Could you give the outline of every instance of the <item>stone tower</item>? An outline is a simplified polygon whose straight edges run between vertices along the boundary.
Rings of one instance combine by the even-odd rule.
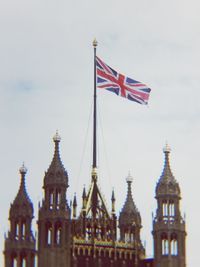
[[[38,267],[70,267],[70,209],[67,203],[66,198],[66,193],[68,186],[68,175],[62,163],[59,152],[59,143],[61,139],[57,132],[53,139],[55,144],[54,156],[50,165],[45,175],[43,189],[44,187],[44,198],[41,207],[39,208],[38,227]]]
[[[129,174],[126,180],[128,188],[127,191],[127,197],[125,203],[119,216],[119,217],[120,239],[124,242],[133,244],[135,252],[134,262],[134,266],[138,266],[139,260],[144,257],[145,253],[144,248],[141,242],[140,235],[140,231],[142,227],[141,222],[141,217],[139,212],[134,202],[132,195],[131,185],[133,181],[133,177]]]
[[[4,251],[5,259],[5,267],[34,267],[35,255],[36,254],[35,247],[35,241],[34,237],[32,233],[31,227],[33,216],[33,206],[31,201],[26,191],[25,182],[25,175],[27,171],[24,165],[20,168],[21,182],[19,190],[13,204],[11,204],[9,216],[10,224],[10,229],[7,236],[5,240],[5,247]]]
[[[169,159],[170,149],[167,144],[163,150],[165,157],[164,169],[158,182],[156,188],[157,211],[153,223],[154,252],[155,261],[155,267],[186,267],[185,258],[185,239],[186,235],[185,226],[185,222],[181,215],[180,210],[179,203],[181,198],[181,194],[179,184],[175,179],[172,173],[170,166]]]

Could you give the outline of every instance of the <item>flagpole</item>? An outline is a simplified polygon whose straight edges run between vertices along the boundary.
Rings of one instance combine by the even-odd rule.
[[[93,162],[92,169],[93,174],[96,174],[97,162],[97,100],[96,83],[96,50],[97,44],[98,44],[96,39],[95,38],[93,42],[94,52],[94,102],[93,119]],[[96,177],[96,175],[93,176]]]

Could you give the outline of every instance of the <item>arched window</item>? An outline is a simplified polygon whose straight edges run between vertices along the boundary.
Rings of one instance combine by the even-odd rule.
[[[18,240],[19,238],[19,224],[17,221],[15,224],[15,239]]]
[[[171,237],[170,245],[171,253],[172,256],[177,256],[178,254],[178,246],[177,235],[176,234],[172,234]]]
[[[59,189],[57,189],[56,192],[56,209],[59,209],[61,201],[61,193]]]
[[[58,228],[56,234],[56,243],[59,245],[61,242],[61,228]]]
[[[166,200],[165,199],[162,203],[162,208],[163,216],[166,217],[168,216],[168,204]]]
[[[52,236],[53,238],[52,234],[53,234],[52,230],[52,226],[50,223],[46,225],[46,241],[47,245],[51,245],[52,243]]]
[[[171,200],[169,203],[169,215],[170,217],[174,217],[175,215],[175,208],[174,201]]]
[[[50,190],[49,197],[49,205],[50,209],[54,209],[53,208],[54,197],[53,190]]]
[[[57,223],[55,226],[55,239],[54,240],[56,245],[60,245],[61,243],[61,236],[62,230],[61,223]]]
[[[25,226],[25,222],[22,222],[21,227],[21,232],[23,241],[25,238],[25,230],[26,230]]]
[[[17,259],[18,258],[14,257],[12,259],[12,267],[17,267]]]
[[[162,248],[162,255],[169,255],[169,242],[166,234],[164,232],[161,236]]]
[[[26,267],[26,258],[24,257],[22,257],[21,262],[21,267]]]

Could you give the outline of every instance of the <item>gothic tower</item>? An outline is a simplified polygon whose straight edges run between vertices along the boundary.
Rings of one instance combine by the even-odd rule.
[[[41,207],[39,208],[38,227],[38,267],[70,267],[70,209],[68,206],[66,199],[66,193],[68,186],[68,175],[62,163],[59,152],[59,143],[61,139],[57,132],[53,139],[55,144],[54,156],[50,165],[45,175],[43,189],[44,187],[44,198]]]
[[[124,205],[121,212],[120,211],[119,219],[120,239],[124,242],[133,244],[135,252],[134,262],[134,266],[138,266],[139,260],[144,257],[145,253],[143,246],[140,239],[140,231],[142,227],[141,222],[141,217],[139,212],[133,200],[131,186],[133,179],[130,174],[129,174],[127,178],[126,179],[128,188],[127,191],[127,197]]]
[[[35,247],[35,240],[31,229],[31,225],[33,217],[33,206],[31,201],[26,191],[25,182],[25,175],[27,171],[24,165],[20,168],[21,182],[19,190],[13,204],[11,204],[9,216],[10,224],[10,231],[8,232],[8,236],[5,240],[5,248],[4,252],[5,258],[5,267],[34,267],[35,255],[36,254]]]
[[[186,267],[185,258],[185,239],[186,235],[185,226],[185,222],[181,215],[180,210],[179,203],[181,198],[181,194],[179,184],[175,179],[172,173],[170,166],[169,159],[170,149],[167,144],[163,151],[165,155],[165,159],[164,168],[160,178],[157,184],[156,189],[157,208],[155,217],[153,223],[154,252],[155,262],[155,267]]]

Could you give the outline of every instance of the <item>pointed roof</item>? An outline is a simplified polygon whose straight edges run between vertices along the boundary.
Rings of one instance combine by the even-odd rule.
[[[60,157],[59,146],[60,140],[61,142],[61,138],[58,133],[57,131],[55,135],[53,138],[55,145],[54,155],[51,163],[46,173],[45,174],[44,182],[44,186],[48,185],[61,184],[67,187],[68,187],[68,176],[67,172],[64,167]]]
[[[129,172],[128,178],[127,176],[126,180],[128,189],[127,190],[127,195],[126,200],[121,212],[120,211],[119,222],[120,226],[123,225],[131,225],[135,223],[137,225],[141,226],[141,217],[139,212],[134,202],[132,195],[131,185],[133,180],[133,179]]]
[[[11,217],[13,215],[21,216],[19,215],[27,215],[31,217],[33,217],[33,205],[30,199],[26,190],[25,181],[25,176],[27,172],[27,170],[23,163],[23,165],[19,170],[19,171],[21,175],[21,181],[19,189],[17,194],[14,200],[13,204],[11,204],[10,213]]]
[[[83,190],[83,196],[82,194],[83,202],[85,199],[85,202],[81,211],[80,217],[82,216],[83,212],[86,212],[86,217],[90,217],[90,216],[94,219],[97,217],[100,212],[102,212],[106,218],[110,219],[110,214],[106,206],[106,203],[103,196],[97,183],[97,170],[98,169],[94,168],[92,170],[92,179],[91,184],[89,190],[87,194],[86,193],[85,186]]]
[[[180,189],[179,185],[174,176],[171,170],[169,158],[169,153],[170,155],[171,150],[168,144],[166,144],[166,145],[163,149],[164,155],[165,153],[165,158],[163,171],[157,184],[156,189],[156,197],[160,196],[161,195],[176,195],[180,197]]]

